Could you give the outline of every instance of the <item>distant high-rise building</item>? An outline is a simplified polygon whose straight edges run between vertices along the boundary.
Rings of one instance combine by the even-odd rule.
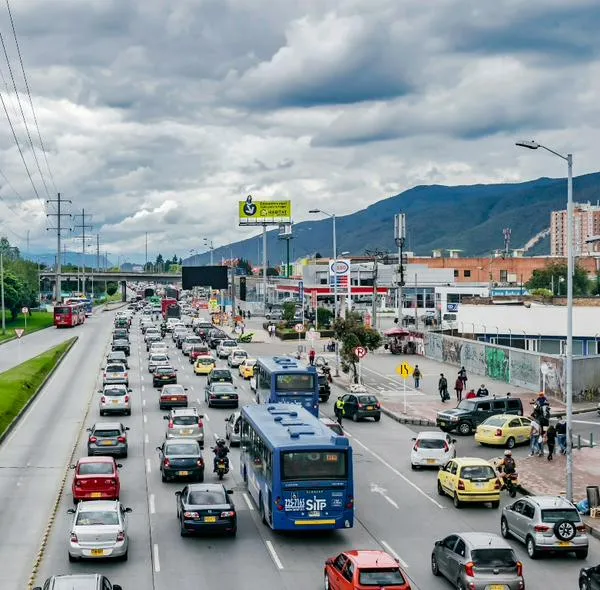
[[[573,243],[575,256],[587,255],[599,252],[597,243],[586,243],[586,240],[592,237],[600,236],[600,206],[582,203],[574,203],[574,234]],[[567,210],[552,211],[551,216],[550,238],[551,242],[551,256],[566,256],[567,252]]]

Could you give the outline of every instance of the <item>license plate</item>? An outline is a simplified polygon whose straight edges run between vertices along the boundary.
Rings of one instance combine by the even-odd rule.
[[[506,586],[503,584],[494,584],[492,585],[486,586],[486,589],[489,590],[506,590]]]
[[[112,400],[112,404],[119,404],[119,401],[117,400]]]
[[[111,446],[115,444],[114,441],[110,440],[103,440],[105,441],[100,441],[100,445],[103,446]]]
[[[442,426],[445,426],[446,424],[446,422],[445,421],[441,421],[438,423]]]
[[[222,396],[222,399],[230,399],[230,396]]]
[[[182,430],[182,434],[188,435],[192,434],[193,430],[191,429],[184,429],[186,430]]]
[[[178,471],[178,475],[181,476],[187,476],[189,475],[189,471]]]
[[[100,498],[102,497],[102,493],[100,492],[93,492],[92,494],[91,492],[91,497],[94,498]]]
[[[367,406],[366,410],[367,409],[368,410],[372,410],[374,409],[373,406]]]
[[[171,397],[170,400],[173,401],[177,401],[177,398],[175,397]]]
[[[558,543],[559,546],[564,547],[572,546],[572,544],[571,542],[563,541]]]
[[[485,483],[480,482],[476,482],[475,484],[474,482],[474,487],[478,489],[483,489],[485,487]]]
[[[217,521],[217,517],[215,516],[208,516],[204,517],[204,522],[209,523],[216,523]]]
[[[426,460],[427,464],[435,464],[436,462],[436,460],[434,459],[428,459]]]
[[[104,550],[102,549],[92,549],[91,551],[91,555],[94,556],[103,556],[104,554]]]

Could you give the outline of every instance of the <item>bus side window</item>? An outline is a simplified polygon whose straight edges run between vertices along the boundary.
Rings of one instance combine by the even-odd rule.
[[[258,383],[259,388],[264,389],[270,390],[270,383],[268,382],[268,378],[266,373],[264,369],[261,367],[259,373],[259,385]]]
[[[268,478],[271,479],[272,475],[272,453],[265,445],[264,450],[264,455],[265,471]]]

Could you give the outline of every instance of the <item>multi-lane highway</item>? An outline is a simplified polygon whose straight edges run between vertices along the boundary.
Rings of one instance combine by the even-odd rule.
[[[165,425],[146,365],[146,352],[136,318],[131,329],[132,349],[130,378],[134,402],[132,416],[121,419],[129,428],[129,458],[123,460],[121,501],[134,509],[130,517],[130,553],[128,562],[69,563],[67,559],[71,473],[46,545],[37,583],[54,573],[102,571],[125,589],[161,590],[206,588],[258,590],[267,587],[291,589],[322,587],[323,559],[350,548],[380,548],[399,556],[415,589],[434,590],[451,588],[447,582],[431,575],[429,558],[434,541],[456,530],[499,532],[500,511],[485,507],[455,509],[449,499],[437,496],[434,471],[411,471],[408,459],[414,430],[383,417],[380,423],[368,422],[346,425],[355,453],[356,521],[354,529],[326,534],[275,534],[261,523],[256,509],[245,494],[239,474],[239,451],[232,450],[232,469],[226,481],[234,491],[238,516],[238,538],[181,538],[175,513],[175,493],[183,484],[161,482],[155,447],[163,441]],[[0,449],[0,531],[0,563],[12,565],[0,569],[0,588],[24,589],[63,474],[80,429],[99,421],[97,392],[102,362],[107,349],[113,314],[106,313],[73,332],[82,336],[24,420]],[[531,561],[520,544],[512,543],[523,564],[528,590],[575,587],[581,563],[570,556]],[[208,466],[212,465],[209,447],[215,436],[224,434],[224,420],[231,410],[207,409],[203,400],[204,377],[194,377],[190,364],[166,336],[179,372],[179,382],[188,387],[192,398],[205,415],[206,448],[205,457]],[[498,451],[477,449],[470,437],[458,441],[458,455],[498,456]],[[246,345],[252,355],[280,353],[281,347],[274,343]],[[600,544],[592,539],[587,565],[600,562]],[[247,383],[236,379],[242,403],[253,403]],[[74,457],[85,455],[85,437],[80,438]],[[205,482],[216,478],[207,467]],[[332,414],[331,402],[323,413]]]

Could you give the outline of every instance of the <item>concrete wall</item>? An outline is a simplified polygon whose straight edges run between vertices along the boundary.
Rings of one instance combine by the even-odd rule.
[[[586,389],[595,391],[597,400],[600,384],[600,356],[589,356],[584,358],[577,358],[573,359],[573,392],[575,401],[580,392]]]

